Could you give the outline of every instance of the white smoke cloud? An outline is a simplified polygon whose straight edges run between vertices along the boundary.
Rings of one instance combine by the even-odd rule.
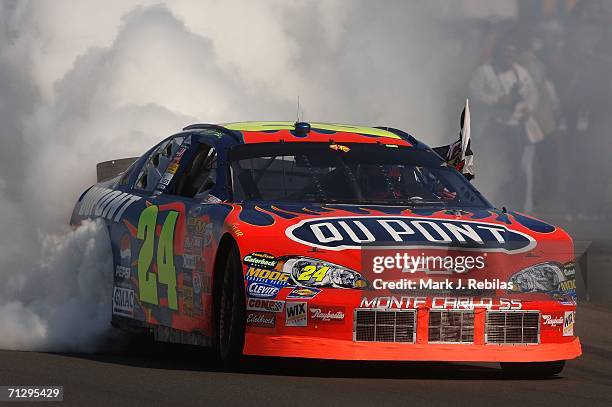
[[[445,100],[456,79],[452,74],[457,49],[424,3],[386,2],[383,8],[376,2],[334,1],[174,1],[164,6],[155,1],[0,1],[0,176],[0,320],[0,347],[12,349],[91,350],[109,328],[112,272],[106,230],[95,222],[67,232],[66,224],[77,195],[94,182],[96,162],[140,154],[162,138],[193,122],[219,122],[249,120],[294,120],[296,98],[300,94],[306,120],[394,126],[411,131],[433,145],[454,140],[459,105],[447,116]]]
[[[106,226],[101,222],[85,222],[79,229],[59,235],[47,234],[40,237],[40,253],[30,253],[31,258],[23,258],[11,270],[3,270],[4,285],[0,302],[0,324],[2,331],[0,338],[0,347],[6,349],[33,350],[63,350],[90,351],[95,349],[110,332],[110,318],[112,279],[112,257]]]

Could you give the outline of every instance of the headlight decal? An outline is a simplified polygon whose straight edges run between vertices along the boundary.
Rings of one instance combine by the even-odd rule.
[[[282,267],[284,272],[290,274],[294,283],[297,285],[307,287],[328,287],[352,289],[357,289],[364,288],[368,286],[366,279],[362,277],[360,273],[342,266],[318,259],[307,257],[291,257],[284,260]]]
[[[569,296],[575,298],[576,294],[575,290],[576,286],[575,281],[574,262],[563,265],[555,262],[544,262],[526,268],[516,273],[510,277],[509,282],[512,282],[514,287],[512,291],[524,293],[547,293],[558,299],[563,299]]]

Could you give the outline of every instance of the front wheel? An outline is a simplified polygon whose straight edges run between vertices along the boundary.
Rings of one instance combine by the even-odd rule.
[[[223,277],[218,312],[218,339],[219,353],[221,360],[226,367],[234,367],[241,358],[244,343],[245,325],[245,300],[244,279],[238,249],[234,246],[230,251],[223,274]]]
[[[506,376],[514,378],[539,378],[550,377],[559,374],[563,369],[565,365],[565,360],[560,361],[546,362],[501,362],[500,364],[504,374]]]

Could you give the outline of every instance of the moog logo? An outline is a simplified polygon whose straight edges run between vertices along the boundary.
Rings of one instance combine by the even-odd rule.
[[[426,218],[364,216],[362,217],[335,217],[310,219],[304,220],[286,229],[286,234],[290,239],[306,245],[333,250],[352,249],[364,246],[379,246],[387,244],[393,245],[437,248],[451,247],[456,249],[514,253],[528,251],[536,247],[536,241],[529,235],[509,229],[502,225],[483,222]]]

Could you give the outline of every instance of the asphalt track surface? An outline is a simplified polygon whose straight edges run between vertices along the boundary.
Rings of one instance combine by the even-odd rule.
[[[230,406],[237,405],[260,406],[387,406],[514,406],[612,406],[612,304],[581,304],[577,316],[577,330],[583,344],[583,357],[568,363],[559,378],[532,380],[505,379],[496,364],[418,363],[368,363],[297,360],[255,359],[238,372],[225,372],[216,364],[210,361],[210,355],[205,352],[181,347],[158,347],[138,356],[131,353],[92,354],[59,354],[28,352],[0,351],[0,385],[64,385],[64,401],[51,404],[83,406],[93,405],[114,406]]]

